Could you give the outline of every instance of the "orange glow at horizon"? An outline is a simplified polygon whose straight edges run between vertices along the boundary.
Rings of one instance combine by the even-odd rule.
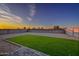
[[[79,27],[73,27],[75,28],[71,28],[67,29],[67,31],[72,32],[79,32]]]
[[[6,22],[1,22],[0,25],[0,29],[13,29],[22,28],[20,25],[16,24],[14,24]]]
[[[27,25],[18,24],[14,23],[14,24],[9,21],[10,22],[7,21],[2,21],[4,20],[0,21],[0,29],[23,29],[25,26],[27,30],[28,28],[31,29],[36,28],[37,29],[41,28],[46,29],[53,29],[53,26],[39,26]],[[75,28],[71,28],[67,29],[67,31],[72,32],[72,31],[77,32],[79,32],[79,27],[73,27]],[[59,26],[62,28],[64,27]]]
[[[74,28],[74,32],[79,32],[79,28]]]

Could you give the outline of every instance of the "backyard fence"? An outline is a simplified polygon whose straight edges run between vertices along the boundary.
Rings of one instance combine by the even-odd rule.
[[[55,29],[32,29],[28,31],[30,32],[41,33],[61,33],[61,34],[65,33],[65,30],[63,29],[53,30]]]
[[[0,29],[0,34],[7,34],[18,33],[23,33],[28,31],[24,29]]]
[[[70,28],[66,28],[65,30],[67,35],[78,38],[79,40],[79,27],[72,27]]]
[[[29,32],[40,33],[62,33],[60,34],[65,33],[65,30],[63,29],[53,30],[55,29],[0,29],[0,34],[6,34],[19,33]]]

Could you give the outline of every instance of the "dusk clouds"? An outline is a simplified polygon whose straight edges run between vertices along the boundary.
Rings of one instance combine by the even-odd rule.
[[[10,22],[14,23],[12,22],[17,23],[21,23],[22,19],[22,18],[11,13],[10,9],[5,5],[7,4],[0,4],[0,22]]]
[[[33,20],[33,16],[34,16],[36,12],[36,8],[35,4],[30,4],[28,5],[29,9],[29,14],[27,18],[27,20],[32,21]]]
[[[42,25],[68,25],[69,23],[69,27],[71,25],[77,25],[78,24],[79,26],[79,13],[78,12],[79,8],[79,4],[41,4],[27,3],[18,3],[10,4],[12,3],[8,4],[0,4],[0,22],[1,22],[5,21],[3,22],[15,23],[25,25],[30,24],[37,25],[41,24]]]

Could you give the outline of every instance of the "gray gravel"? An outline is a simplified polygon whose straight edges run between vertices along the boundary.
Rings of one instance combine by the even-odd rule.
[[[31,49],[27,47],[22,47],[20,48],[14,52],[9,55],[13,56],[48,56],[48,55],[38,51]]]
[[[9,43],[4,40],[1,40],[0,38],[0,55],[7,55],[12,52],[20,48],[19,46],[12,44]]]

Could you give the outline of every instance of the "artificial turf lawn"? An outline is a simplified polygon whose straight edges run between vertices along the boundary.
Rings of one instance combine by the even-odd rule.
[[[10,41],[18,43],[24,46],[29,47],[36,50],[43,52],[49,55],[56,56],[67,56],[69,55],[76,56],[74,55],[79,56],[79,49],[78,48],[79,44],[78,46],[79,41],[72,40],[61,38],[57,38],[44,36],[32,35],[23,35],[21,36],[17,36],[9,39]]]

